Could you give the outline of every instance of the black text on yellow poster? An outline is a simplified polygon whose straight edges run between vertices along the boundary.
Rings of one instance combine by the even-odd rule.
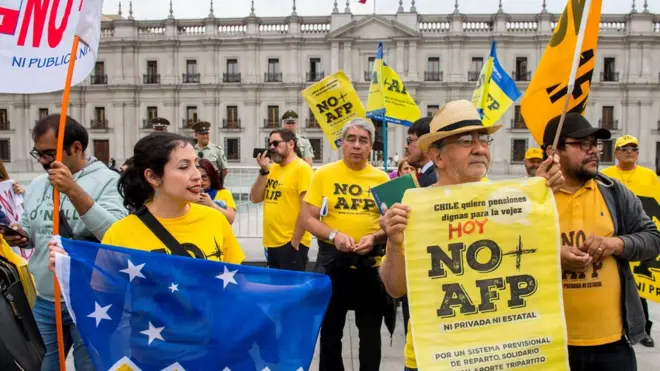
[[[558,222],[554,197],[541,178],[494,182],[482,182],[449,187],[407,190],[403,200],[412,209],[405,235],[405,247],[408,291],[414,347],[419,370],[504,370],[522,368],[526,370],[568,370],[560,269]]]
[[[631,262],[631,266],[637,285],[639,293],[641,297],[653,301],[660,302],[660,256],[654,260],[641,262]],[[641,200],[643,208],[651,220],[660,228],[660,187],[654,186],[637,186],[633,184],[627,184],[628,188]]]
[[[337,149],[341,144],[341,131],[345,123],[355,118],[364,118],[366,114],[363,106],[358,95],[355,91],[351,82],[342,70],[340,70],[303,90],[302,94],[323,131],[325,135],[328,139],[333,149]]]

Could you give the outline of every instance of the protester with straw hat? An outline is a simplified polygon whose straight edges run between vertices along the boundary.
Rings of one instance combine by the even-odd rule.
[[[493,140],[492,135],[500,129],[502,125],[484,126],[475,106],[468,100],[459,100],[450,102],[441,107],[431,121],[429,133],[421,136],[416,143],[420,149],[427,152],[435,167],[438,180],[435,186],[455,185],[481,181],[488,172],[491,160],[490,145]],[[407,205],[395,204],[385,214],[383,222],[388,238],[385,258],[380,269],[381,277],[389,295],[397,298],[406,294],[406,272],[403,251],[403,232],[406,226],[410,209]],[[557,191],[564,182],[557,158],[555,157],[544,162],[537,171],[537,175],[548,179],[548,185]],[[407,371],[417,370],[411,331],[407,331],[405,350],[405,365]]]

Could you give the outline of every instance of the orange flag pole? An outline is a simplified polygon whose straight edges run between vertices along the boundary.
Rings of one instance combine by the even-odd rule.
[[[79,38],[76,34],[74,38],[70,54],[70,58],[62,100],[60,120],[58,129],[56,153],[55,160],[61,162],[62,158],[63,146],[67,112],[73,73],[79,44]],[[54,276],[55,313],[60,371],[66,371],[66,361],[65,357],[61,303],[61,293],[59,283],[56,276]],[[59,224],[60,194],[58,190],[54,188],[53,193],[53,235],[59,235]]]

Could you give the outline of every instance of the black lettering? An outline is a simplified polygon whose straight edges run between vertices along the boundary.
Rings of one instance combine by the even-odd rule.
[[[348,186],[348,191],[350,195],[355,196],[361,196],[363,191],[362,192],[362,188],[359,185],[355,184]]]
[[[534,277],[530,275],[520,275],[514,276],[506,277],[506,282],[510,285],[511,299],[507,303],[510,308],[517,308],[525,306],[525,302],[523,298],[532,295],[537,289],[537,283]]]
[[[601,262],[597,262],[593,263],[593,271],[591,277],[592,278],[598,278],[599,276],[598,272],[602,269],[603,265],[603,263]]]
[[[449,284],[443,284],[442,288],[445,293],[440,309],[437,310],[437,316],[445,318],[455,316],[455,311],[453,307],[460,306],[460,314],[472,314],[477,312],[477,309],[471,301],[469,296],[462,286],[457,283],[451,283]]]
[[[351,204],[351,209],[354,210],[358,210],[363,200],[359,198],[351,198],[352,203]]]
[[[348,184],[339,184],[336,183],[334,184],[335,188],[334,193],[332,194],[337,195],[341,194],[346,195],[347,193]]]
[[[364,199],[364,205],[363,210],[368,211],[372,209],[372,208],[376,206],[375,201],[371,199]]]
[[[569,21],[568,16],[568,3],[564,10],[556,27],[556,31],[554,32],[549,44],[550,47],[555,47],[561,44],[565,38],[568,28]],[[573,19],[574,25],[575,35],[579,34],[581,20],[585,5],[586,2],[583,0],[571,0],[571,3],[573,11]]]
[[[499,292],[490,289],[494,288],[498,290],[502,290],[506,287],[503,278],[494,278],[492,279],[477,280],[475,283],[480,288],[481,302],[479,306],[479,312],[486,312],[495,311],[498,307],[491,301],[499,299]]]
[[[431,254],[431,270],[429,270],[428,274],[430,278],[443,278],[447,276],[447,273],[443,267],[443,262],[447,267],[447,268],[457,275],[461,275],[464,273],[462,260],[465,247],[464,243],[453,243],[448,245],[448,249],[452,254],[451,258],[437,245],[427,247],[427,253]]]
[[[496,269],[500,265],[502,253],[500,248],[494,241],[488,240],[480,240],[471,244],[467,250],[466,260],[469,266],[473,269],[482,273],[490,272]],[[490,259],[484,263],[477,262],[477,253],[484,248],[490,249]]]
[[[347,210],[350,208],[345,198],[343,197],[338,197],[337,202],[335,206],[335,209],[342,209]]]

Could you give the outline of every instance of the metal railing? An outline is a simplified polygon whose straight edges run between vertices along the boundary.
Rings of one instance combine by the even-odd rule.
[[[522,119],[519,120],[515,119],[511,119],[510,124],[510,129],[515,130],[526,130],[527,128],[526,124],[525,123]]]
[[[223,73],[223,83],[240,83],[241,81],[241,74],[239,73]]]
[[[468,82],[472,82],[477,81],[479,77],[480,71],[469,71],[468,74]]]
[[[612,119],[607,120],[599,119],[599,127],[604,128],[610,130],[618,130],[619,128],[619,120],[610,120]]]
[[[5,131],[10,130],[10,121],[8,120],[4,121],[0,121],[0,130]]]
[[[524,71],[520,72],[516,71],[513,71],[512,74],[513,79],[516,81],[531,81],[531,71]]]
[[[600,81],[603,82],[619,82],[619,72],[608,73],[602,72],[601,72],[600,77]]]
[[[183,83],[200,83],[200,75],[199,73],[193,74],[187,73],[183,73],[182,75],[182,79]]]
[[[195,123],[199,121],[198,119],[184,119],[186,118],[182,119],[182,128],[185,129],[191,129]]]
[[[425,71],[424,74],[424,80],[427,81],[443,81],[443,71]]]
[[[237,119],[231,120],[223,119],[223,124],[222,128],[225,129],[241,129],[241,119]]]
[[[278,73],[264,73],[264,81],[267,82],[282,82],[282,73],[280,72]]]
[[[90,121],[90,128],[93,130],[108,130],[108,120],[105,120],[93,119],[91,120]]]
[[[317,120],[313,119],[314,120],[310,120],[308,117],[306,120],[306,125],[305,127],[309,129],[319,129],[321,128],[320,125]]]
[[[279,120],[265,119],[264,120],[263,128],[270,129],[280,128],[280,124]]]
[[[306,80],[307,82],[311,82],[320,81],[325,76],[323,72],[307,72],[306,75]]]
[[[107,84],[107,74],[101,74],[97,75],[91,75],[90,78],[90,83],[93,85],[102,85]]]
[[[374,71],[364,71],[364,81],[369,82],[372,80],[372,72]]]
[[[144,74],[143,77],[143,83],[146,84],[160,84],[160,74]]]

